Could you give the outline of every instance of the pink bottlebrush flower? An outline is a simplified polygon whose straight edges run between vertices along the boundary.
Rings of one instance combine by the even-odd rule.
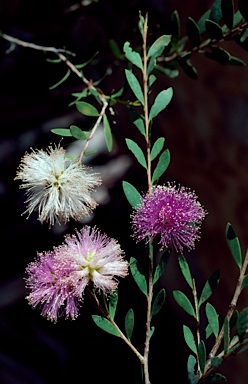
[[[72,236],[66,236],[65,242],[62,246],[55,248],[53,252],[38,254],[37,260],[29,264],[27,268],[28,277],[26,280],[26,284],[30,292],[27,298],[29,302],[33,307],[42,306],[42,315],[55,322],[59,316],[65,315],[65,318],[75,319],[78,314],[78,309],[83,299],[84,290],[91,281],[94,287],[106,293],[110,292],[117,288],[118,282],[115,277],[125,277],[128,273],[128,263],[123,258],[122,251],[117,241],[102,234],[97,229],[86,226],[80,231],[76,231],[76,235]]]
[[[21,188],[26,188],[28,197],[27,202],[26,200],[28,217],[33,211],[38,210],[39,218],[40,222],[48,221],[53,226],[54,221],[66,223],[71,218],[78,220],[87,215],[98,205],[90,194],[95,186],[102,184],[99,175],[93,173],[86,167],[71,160],[66,157],[66,151],[62,148],[55,148],[49,147],[47,151],[39,150],[33,150],[31,154],[25,154],[22,159],[15,180],[18,179],[22,180]]]
[[[165,185],[153,187],[152,191],[144,196],[141,205],[136,208],[132,215],[132,224],[136,240],[140,241],[149,237],[154,238],[159,235],[159,243],[163,248],[172,247],[178,252],[182,252],[183,248],[194,249],[195,241],[199,239],[199,235],[200,225],[206,214],[206,212],[201,205],[197,198],[196,194],[192,191],[183,187],[177,187],[174,183]]]

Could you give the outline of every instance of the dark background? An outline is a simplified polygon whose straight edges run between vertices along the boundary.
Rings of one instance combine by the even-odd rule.
[[[48,89],[63,77],[67,69],[64,64],[53,64],[46,61],[47,54],[18,46],[13,51],[3,38],[0,42],[0,124],[1,128],[0,147],[1,244],[0,295],[0,384],[40,384],[85,382],[98,383],[101,379],[111,384],[118,382],[140,383],[140,370],[138,360],[121,340],[106,334],[93,324],[90,315],[98,312],[87,299],[76,322],[60,320],[55,325],[41,317],[38,310],[32,310],[25,299],[24,277],[26,265],[34,259],[37,251],[42,252],[62,243],[65,233],[73,233],[74,228],[80,228],[83,224],[96,225],[104,232],[118,240],[129,259],[133,255],[142,261],[144,245],[136,245],[130,236],[130,207],[123,194],[121,182],[125,180],[135,185],[139,191],[146,190],[145,175],[126,148],[124,137],[141,140],[129,119],[126,107],[117,105],[113,119],[114,150],[107,152],[101,133],[96,137],[97,155],[89,158],[89,164],[102,174],[103,185],[96,194],[99,205],[90,218],[79,223],[71,222],[64,226],[50,228],[47,224],[40,224],[35,213],[28,220],[23,216],[25,195],[14,179],[21,156],[31,148],[47,148],[50,143],[58,143],[60,138],[49,131],[53,128],[66,127],[75,124],[85,130],[90,128],[93,122],[79,114],[74,106],[67,106],[74,100],[70,93],[82,91],[82,82],[74,75],[54,90]],[[213,270],[221,269],[221,282],[211,301],[219,311],[222,322],[232,296],[238,271],[229,253],[225,239],[226,222],[231,222],[239,236],[243,252],[247,249],[248,193],[248,132],[248,68],[225,66],[196,55],[192,60],[199,71],[199,80],[191,80],[181,70],[178,78],[171,79],[158,74],[157,91],[173,86],[174,96],[170,106],[155,120],[154,137],[164,136],[172,158],[170,166],[162,181],[174,180],[195,190],[204,206],[209,213],[202,227],[202,238],[188,259],[200,291]],[[137,28],[139,11],[149,13],[149,38],[153,41],[162,34],[168,33],[168,22],[171,12],[177,8],[182,22],[182,35],[185,30],[185,22],[188,16],[198,19],[211,5],[211,1],[188,1],[187,6],[181,1],[112,1],[104,0],[76,6],[73,1],[0,0],[0,27],[3,32],[26,41],[46,46],[64,47],[75,53],[74,64],[86,62],[98,51],[94,64],[86,66],[84,74],[88,79],[99,80],[111,69],[111,73],[99,85],[106,95],[113,89],[118,90],[124,85],[124,69],[127,63],[115,59],[109,45],[109,39],[115,39],[121,49],[126,40],[134,47],[140,43]],[[156,329],[151,344],[150,371],[152,384],[165,382],[168,375],[176,383],[186,383],[186,363],[189,352],[182,337],[182,324],[194,327],[189,317],[173,302],[172,289],[181,289],[190,295],[179,273],[176,257],[172,257],[161,283],[167,290],[166,304],[154,321]],[[117,309],[117,321],[123,330],[125,313],[131,306],[135,312],[134,342],[141,352],[143,347],[145,299],[129,276],[119,286],[121,306]],[[229,383],[240,384],[247,382],[247,352],[226,364],[220,372],[228,375]],[[231,42],[228,46],[233,54],[247,61],[247,54]],[[247,305],[247,292],[241,295],[240,309]],[[72,141],[64,139],[62,144],[67,148]],[[132,99],[132,93],[124,97]]]

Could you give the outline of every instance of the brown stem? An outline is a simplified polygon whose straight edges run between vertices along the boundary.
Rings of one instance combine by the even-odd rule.
[[[148,188],[148,192],[151,192],[152,188],[151,171],[150,147],[150,128],[148,110],[148,88],[147,83],[148,79],[147,70],[147,51],[146,53],[147,48],[146,44],[148,27],[148,16],[146,13],[146,16],[144,24],[144,32],[143,53],[143,78],[144,108],[145,128],[146,134],[145,139],[146,137],[147,153],[147,170]]]

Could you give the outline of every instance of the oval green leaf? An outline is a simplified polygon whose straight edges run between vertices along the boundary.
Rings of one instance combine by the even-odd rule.
[[[133,257],[131,257],[130,260],[130,270],[133,277],[137,285],[142,292],[146,295],[147,295],[147,284],[145,276],[141,266],[139,262]]]
[[[160,92],[155,99],[154,103],[151,108],[149,115],[149,120],[151,120],[155,118],[161,111],[165,109],[170,102],[172,98],[173,94],[173,90],[172,87],[169,87],[169,88]]]
[[[132,334],[133,334],[134,322],[134,312],[132,308],[130,308],[127,313],[125,317],[125,331],[128,339],[131,340]]]
[[[78,140],[87,140],[87,138],[89,134],[87,131],[87,133],[83,132],[80,128],[74,125],[71,125],[70,128],[71,135]]]
[[[120,335],[118,331],[116,329],[110,322],[110,321],[103,317],[96,315],[92,315],[92,318],[95,324],[100,328],[106,332],[115,336],[120,337]]]
[[[145,157],[141,149],[133,140],[129,139],[125,139],[126,141],[126,143],[129,149],[134,155],[137,159],[140,164],[146,169],[147,169],[147,165]]]
[[[53,128],[55,129],[51,129],[51,132],[58,135],[66,137],[72,137],[72,135],[70,129],[62,128]]]
[[[129,70],[125,69],[125,72],[128,83],[131,89],[136,97],[141,103],[143,106],[144,104],[144,98],[142,90],[139,82],[135,75]]]
[[[215,0],[211,8],[211,10],[209,18],[214,21],[217,22],[222,18],[221,1],[222,0]]]
[[[174,298],[179,305],[190,315],[194,317],[196,317],[196,315],[193,307],[191,303],[187,297],[184,293],[178,290],[174,290],[173,293]]]
[[[104,134],[107,148],[109,152],[111,152],[113,145],[113,139],[111,130],[109,122],[107,117],[104,113],[103,119],[104,129]]]
[[[154,183],[161,177],[168,167],[170,162],[170,153],[168,149],[167,149],[160,155],[158,163],[153,173],[152,178],[152,182]]]
[[[219,318],[217,313],[214,307],[209,303],[207,303],[206,306],[206,314],[208,321],[210,327],[215,337],[217,337],[219,333]]]
[[[168,46],[171,40],[171,35],[162,35],[152,44],[148,51],[147,57],[149,58],[153,57],[155,58],[161,55],[165,47]]]
[[[239,317],[237,323],[237,332],[240,342],[242,342],[243,341],[246,334],[246,332],[248,328],[248,308],[244,308],[239,315]]]
[[[76,103],[76,107],[79,112],[86,116],[99,116],[99,113],[95,107],[90,104],[86,102],[81,101]]]
[[[142,198],[140,194],[135,187],[131,184],[125,181],[123,181],[122,184],[125,195],[127,199],[132,207],[135,207],[141,204],[142,202]]]
[[[152,162],[155,158],[156,158],[163,148],[165,140],[163,137],[161,137],[157,139],[152,148],[150,157]]]
[[[200,31],[198,26],[196,22],[190,17],[189,17],[186,22],[186,29],[188,37],[192,45],[197,47],[201,44],[201,40]]]
[[[194,341],[194,336],[192,332],[188,326],[184,325],[183,326],[183,332],[185,341],[189,348],[196,354],[197,354],[197,350],[195,340]]]
[[[171,252],[170,250],[167,250],[163,252],[157,265],[155,270],[153,280],[153,284],[155,284],[159,279],[163,273],[168,263]]]
[[[202,373],[204,373],[206,364],[206,349],[205,344],[203,340],[201,340],[198,346],[198,356],[200,369]]]
[[[210,39],[212,39],[221,40],[223,37],[223,33],[221,27],[215,22],[211,20],[206,20],[206,30],[209,35]]]
[[[210,297],[218,284],[220,280],[220,270],[216,270],[210,277],[207,281],[203,288],[200,298],[199,303],[199,307]]]
[[[189,266],[185,257],[181,254],[178,255],[178,260],[181,271],[186,281],[190,287],[192,290],[193,288],[193,281],[190,270]]]
[[[165,290],[163,287],[158,293],[153,303],[152,308],[151,314],[151,318],[157,314],[159,312],[163,305],[165,300],[166,292],[165,294]]]
[[[226,230],[226,238],[228,246],[233,257],[233,258],[238,266],[240,269],[242,265],[242,258],[241,249],[238,237],[237,237],[235,232],[231,224],[229,223],[227,223]]]
[[[125,42],[124,47],[123,45],[123,50],[127,59],[133,64],[139,68],[139,69],[143,70],[143,65],[141,57],[139,53],[135,51],[130,47],[130,43],[129,42]]]
[[[118,291],[116,288],[116,290],[110,293],[108,302],[109,304],[109,314],[112,319],[114,319],[118,302]]]

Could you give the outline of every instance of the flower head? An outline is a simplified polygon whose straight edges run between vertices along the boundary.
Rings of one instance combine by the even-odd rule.
[[[67,318],[75,319],[78,314],[78,310],[83,298],[84,290],[91,281],[94,287],[107,294],[117,288],[118,282],[115,277],[125,277],[128,273],[128,263],[123,258],[122,251],[117,241],[102,234],[97,229],[86,226],[80,231],[76,231],[76,235],[72,236],[67,236],[64,244],[59,247],[55,248],[53,252],[49,252],[42,254],[38,254],[36,261],[29,264],[26,270],[28,274],[26,281],[26,285],[30,292],[27,298],[29,302],[33,307],[42,306],[42,315],[55,322],[58,317],[63,315]]]
[[[51,226],[56,221],[65,223],[71,218],[79,220],[84,216],[89,214],[97,205],[97,204],[90,194],[96,185],[100,185],[101,181],[99,176],[91,172],[89,169],[75,161],[69,160],[66,156],[66,151],[62,148],[55,148],[49,147],[47,151],[39,150],[33,150],[31,154],[25,154],[21,161],[17,174],[15,178],[22,180],[21,188],[26,188],[28,197],[27,202],[26,200],[28,217],[33,211],[38,210],[39,218],[40,222],[49,221]]]
[[[154,187],[151,192],[146,194],[143,198],[141,205],[136,208],[132,216],[132,222],[134,233],[134,237],[139,241],[149,237],[153,238],[158,235],[160,236],[159,243],[164,247],[169,247],[174,248],[177,252],[181,252],[184,248],[193,249],[195,241],[199,239],[199,233],[200,225],[206,214],[206,212],[201,205],[197,198],[196,194],[192,191],[183,187],[177,187],[173,184],[168,183],[167,185]]]

